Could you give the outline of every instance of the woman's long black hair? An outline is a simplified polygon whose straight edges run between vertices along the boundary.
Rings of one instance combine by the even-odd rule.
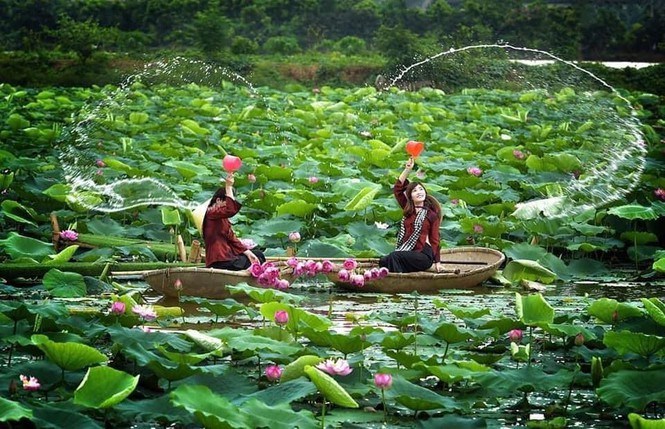
[[[404,192],[407,199],[407,202],[403,210],[404,216],[408,216],[415,212],[415,206],[411,196],[413,189],[419,185],[423,187],[426,193],[426,197],[424,202],[424,206],[429,208],[435,212],[441,219],[442,215],[442,212],[440,204],[434,197],[430,195],[425,186],[420,182],[410,182],[407,186]]]

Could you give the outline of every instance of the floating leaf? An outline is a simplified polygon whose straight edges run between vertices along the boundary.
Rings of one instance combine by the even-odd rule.
[[[615,408],[626,406],[635,411],[643,411],[647,405],[653,402],[658,403],[665,401],[665,371],[659,368],[648,370],[623,370],[611,373],[602,381],[600,386],[596,391],[600,399]]]
[[[44,275],[43,280],[44,288],[54,296],[62,298],[72,298],[83,297],[87,295],[87,287],[84,279],[81,274],[74,272],[64,272],[57,269],[51,269]]]
[[[532,326],[544,323],[547,324],[552,323],[554,319],[554,309],[548,304],[541,293],[523,296],[516,292],[516,313],[521,322],[528,326]]]
[[[555,273],[544,267],[536,261],[523,259],[517,259],[509,262],[502,272],[503,276],[512,282],[518,282],[521,280],[531,280],[549,284],[555,281],[557,277]]]
[[[322,362],[323,358],[313,355],[304,355],[295,360],[284,367],[281,378],[280,377],[281,382],[286,382],[297,378],[306,375],[304,370],[306,366],[315,366]]]
[[[622,218],[632,220],[636,219],[647,220],[653,220],[658,218],[658,216],[654,211],[652,207],[647,207],[634,204],[629,205],[625,205],[617,207],[614,207],[608,210],[608,214],[615,215]]]

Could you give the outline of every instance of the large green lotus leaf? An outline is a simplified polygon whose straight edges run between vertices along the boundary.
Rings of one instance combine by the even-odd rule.
[[[178,363],[174,365],[172,361],[161,360],[153,359],[154,360],[149,360],[145,366],[155,373],[159,377],[169,381],[181,380],[203,372],[202,368],[189,365],[185,363]]]
[[[492,200],[497,197],[493,193],[480,191],[479,190],[471,191],[464,189],[462,190],[453,190],[449,192],[449,198],[456,199],[464,201],[468,204],[474,206],[482,205]]]
[[[184,408],[195,416],[196,420],[206,428],[212,429],[245,428],[252,427],[246,414],[224,397],[213,393],[208,387],[201,385],[192,385],[182,384],[171,393],[171,400],[174,405]]]
[[[251,286],[245,283],[241,283],[237,285],[226,285],[231,294],[242,294],[246,295],[256,302],[263,303],[272,302],[272,301],[297,303],[302,301],[304,297],[277,290],[268,288],[269,289]]]
[[[490,371],[490,367],[473,362],[472,361],[470,366],[468,361],[462,366],[460,361],[445,365],[427,365],[420,363],[414,365],[413,368],[416,369],[423,368],[443,382],[450,384],[466,380],[469,381],[473,381],[477,373]]]
[[[299,231],[303,226],[303,222],[299,220],[281,219],[272,219],[268,220],[259,220],[252,225],[252,236],[263,237],[286,237],[291,231]]]
[[[29,207],[27,207],[13,200],[4,200],[0,205],[2,209],[3,214],[9,218],[17,222],[31,225],[37,227],[37,224],[31,219],[38,219],[39,216],[35,210]]]
[[[28,237],[24,237],[17,233],[12,231],[5,240],[0,240],[0,244],[5,252],[13,259],[17,259],[23,257],[27,257],[40,260],[49,255],[54,253],[53,246],[51,243],[47,243]]]
[[[365,209],[370,206],[373,201],[375,196],[382,189],[378,184],[373,186],[367,186],[362,189],[354,196],[352,200],[348,202],[344,208],[344,210],[349,211],[360,211]]]
[[[608,210],[608,214],[615,215],[622,218],[632,220],[636,219],[647,220],[653,220],[658,218],[658,216],[654,211],[652,207],[647,207],[635,204],[630,204],[617,207],[613,207]]]
[[[662,326],[665,326],[665,304],[659,299],[655,297],[647,299],[643,297],[641,300],[647,312],[655,322]]]
[[[300,324],[303,324],[312,328],[312,329],[321,331],[326,330],[331,326],[332,322],[328,318],[279,302],[267,302],[261,305],[260,312],[265,318],[274,321],[274,313],[280,310],[288,311],[289,316],[289,320],[286,326],[291,330],[298,330]]]
[[[286,182],[290,182],[293,176],[293,172],[290,168],[286,168],[273,165],[262,164],[257,166],[254,173],[258,179],[259,176],[264,176],[270,181],[274,181],[276,180]]]
[[[53,296],[63,298],[79,298],[87,296],[87,289],[84,278],[81,274],[73,272],[65,272],[55,269],[51,269],[43,276],[43,283],[46,290],[50,292]]]
[[[185,161],[171,160],[164,163],[166,165],[175,168],[178,172],[185,180],[189,180],[197,176],[205,176],[210,175],[213,173],[204,166],[199,164],[195,164]]]
[[[638,308],[632,305],[625,303],[621,303],[616,300],[607,298],[600,298],[591,303],[587,310],[588,314],[598,319],[602,322],[608,324],[613,324],[628,319],[642,316],[642,311]]]
[[[209,134],[210,132],[209,130],[199,125],[196,121],[190,119],[186,119],[181,122],[182,129],[196,136],[201,136]]]
[[[513,370],[498,371],[494,370],[488,372],[480,373],[476,376],[476,381],[486,389],[486,396],[494,396],[502,397],[513,395],[517,392],[547,392],[552,390],[559,389],[563,386],[568,386],[575,375],[573,371],[561,370],[554,374],[550,374],[535,366],[525,366],[521,368]]]
[[[46,335],[36,334],[31,337],[32,342],[41,350],[43,351],[47,358],[63,370],[70,371],[74,371],[100,363],[106,362],[109,359],[103,354],[97,350],[87,345],[79,343],[71,342],[57,343],[50,340]]]
[[[437,327],[433,333],[435,337],[444,341],[449,344],[454,343],[464,342],[472,338],[474,338],[474,334],[470,331],[464,328],[462,328],[453,323],[446,322],[441,324]]]
[[[642,231],[627,231],[620,235],[620,239],[630,244],[641,245],[651,243],[658,243],[658,236],[654,233]]]
[[[180,302],[186,302],[195,303],[199,306],[208,310],[217,317],[226,317],[231,316],[243,310],[248,310],[250,309],[246,306],[233,299],[229,298],[222,300],[213,300],[205,298],[191,297],[182,297]]]
[[[611,373],[601,381],[600,386],[596,391],[600,399],[615,408],[626,406],[635,411],[643,411],[648,404],[654,402],[659,403],[665,401],[665,371],[662,367],[642,371],[638,370],[623,370]]]
[[[652,419],[647,419],[635,413],[630,413],[628,416],[629,421],[632,429],[665,429],[665,418],[660,419],[656,420]]]
[[[50,402],[46,405],[43,405],[33,410],[34,412],[33,422],[36,427],[43,428],[67,428],[104,429],[103,422],[95,420],[90,416],[81,413],[80,407],[72,406],[71,401],[61,402],[59,401],[54,403]]]
[[[544,267],[536,261],[524,259],[517,259],[509,262],[502,272],[503,276],[513,283],[516,283],[522,280],[527,280],[536,281],[547,284],[554,282],[557,278],[556,274],[550,270]]]
[[[306,366],[315,366],[322,362],[323,358],[313,355],[305,355],[298,358],[284,367],[281,378],[281,383],[285,383],[291,380],[294,380],[301,376],[305,375],[304,370]]]
[[[276,209],[276,214],[279,216],[292,215],[297,217],[304,218],[311,214],[318,206],[315,204],[308,203],[300,199],[296,199],[280,205]]]
[[[548,324],[553,322],[554,318],[554,309],[544,298],[541,293],[524,296],[516,292],[516,312],[518,317],[521,322],[528,326],[532,326],[542,324]]]
[[[66,202],[67,196],[71,191],[71,186],[63,184],[55,184],[50,187],[42,192],[44,194],[50,197],[59,202]]]
[[[306,328],[301,331],[302,335],[306,337],[315,345],[323,347],[329,347],[340,352],[341,353],[346,356],[346,355],[360,351],[372,345],[359,335],[343,334],[338,334],[326,330]]]
[[[107,167],[114,170],[125,173],[131,176],[136,176],[141,177],[144,173],[143,171],[137,168],[131,166],[117,159],[113,158],[105,158],[104,161]]]
[[[654,262],[652,268],[656,271],[661,272],[665,272],[665,257],[662,257]]]
[[[60,263],[67,262],[72,258],[78,249],[80,245],[71,245],[73,246],[68,246],[56,255],[48,255],[45,260],[42,261],[43,264],[48,265],[56,264]]]
[[[349,252],[345,251],[341,246],[330,242],[323,242],[317,239],[308,240],[308,241],[298,249],[298,254],[311,255],[316,255],[321,258],[336,258],[348,256]]]
[[[385,391],[386,397],[393,398],[395,401],[408,408],[415,411],[426,410],[444,409],[450,411],[462,409],[462,407],[454,398],[441,395],[428,388],[422,387],[408,381],[398,376],[393,376],[393,383],[391,389]]]
[[[172,225],[180,225],[181,221],[180,211],[177,209],[171,209],[167,207],[162,207],[160,211],[161,211],[162,223],[167,226]]]
[[[357,403],[349,394],[334,378],[313,366],[304,366],[304,372],[316,386],[319,391],[326,399],[335,404],[343,407],[352,408],[356,408],[360,407]]]
[[[85,223],[89,233],[90,233],[102,236],[125,236],[129,233],[128,229],[123,226],[115,220],[107,217],[102,220],[97,218],[91,219]]]
[[[206,353],[191,353],[177,352],[171,351],[160,345],[157,345],[156,348],[160,353],[172,362],[179,364],[191,365],[195,365],[206,359],[216,351],[216,350]]]
[[[208,335],[196,330],[188,329],[183,333],[191,339],[198,345],[205,350],[209,352],[214,352],[222,349],[224,345],[223,341],[218,338]]]
[[[0,397],[0,422],[18,421],[23,418],[32,419],[33,415],[33,411],[29,408],[23,407],[20,403],[13,401]]]
[[[608,347],[616,349],[619,354],[635,353],[643,357],[648,357],[657,353],[665,348],[665,338],[659,336],[643,334],[638,332],[622,331],[618,332],[614,331],[608,331],[603,338],[603,343]]]
[[[565,324],[555,324],[553,323],[542,327],[544,331],[549,333],[554,336],[563,338],[570,337],[574,337],[581,333],[586,341],[596,339],[596,334],[591,330],[579,325]]]
[[[139,375],[134,376],[107,366],[94,367],[89,368],[84,378],[74,393],[74,403],[91,408],[99,409],[110,408],[121,402],[135,390],[139,380]]]
[[[281,403],[271,406],[255,398],[252,398],[242,404],[242,411],[247,414],[250,421],[250,427],[260,428],[259,427],[282,429],[290,429],[294,428],[305,429],[315,429],[321,426],[320,422],[316,419],[312,412],[307,410],[296,411],[292,410],[289,403]]]
[[[433,303],[436,308],[444,308],[451,312],[455,316],[462,320],[473,319],[477,319],[490,314],[491,310],[488,308],[468,307],[464,307],[456,305],[452,305],[448,302],[434,297]]]
[[[385,335],[381,341],[381,345],[384,349],[393,350],[399,350],[404,348],[412,344],[416,341],[416,337],[414,334],[410,333],[405,334],[401,332],[397,331],[392,331]]]
[[[301,347],[298,347],[265,337],[254,335],[250,332],[244,332],[240,335],[236,335],[226,339],[229,347],[238,351],[253,351],[255,352],[268,351],[288,356],[292,355],[302,350]]]

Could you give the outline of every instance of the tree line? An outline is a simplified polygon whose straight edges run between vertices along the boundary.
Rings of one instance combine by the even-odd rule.
[[[665,0],[631,1],[614,0],[604,1],[578,0],[574,1],[470,0],[453,1],[379,0],[39,0],[0,0],[0,47],[3,51],[46,52],[74,52],[83,63],[97,51],[144,53],[153,50],[197,50],[208,56],[255,54],[294,54],[307,51],[320,52],[338,51],[350,55],[378,52],[396,63],[434,54],[448,48],[481,43],[508,43],[547,51],[567,60],[616,60],[661,61],[665,54]]]

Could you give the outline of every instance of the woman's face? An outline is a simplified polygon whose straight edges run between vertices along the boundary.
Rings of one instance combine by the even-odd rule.
[[[411,198],[415,205],[420,205],[424,202],[427,195],[426,191],[422,185],[416,185],[411,192]]]

